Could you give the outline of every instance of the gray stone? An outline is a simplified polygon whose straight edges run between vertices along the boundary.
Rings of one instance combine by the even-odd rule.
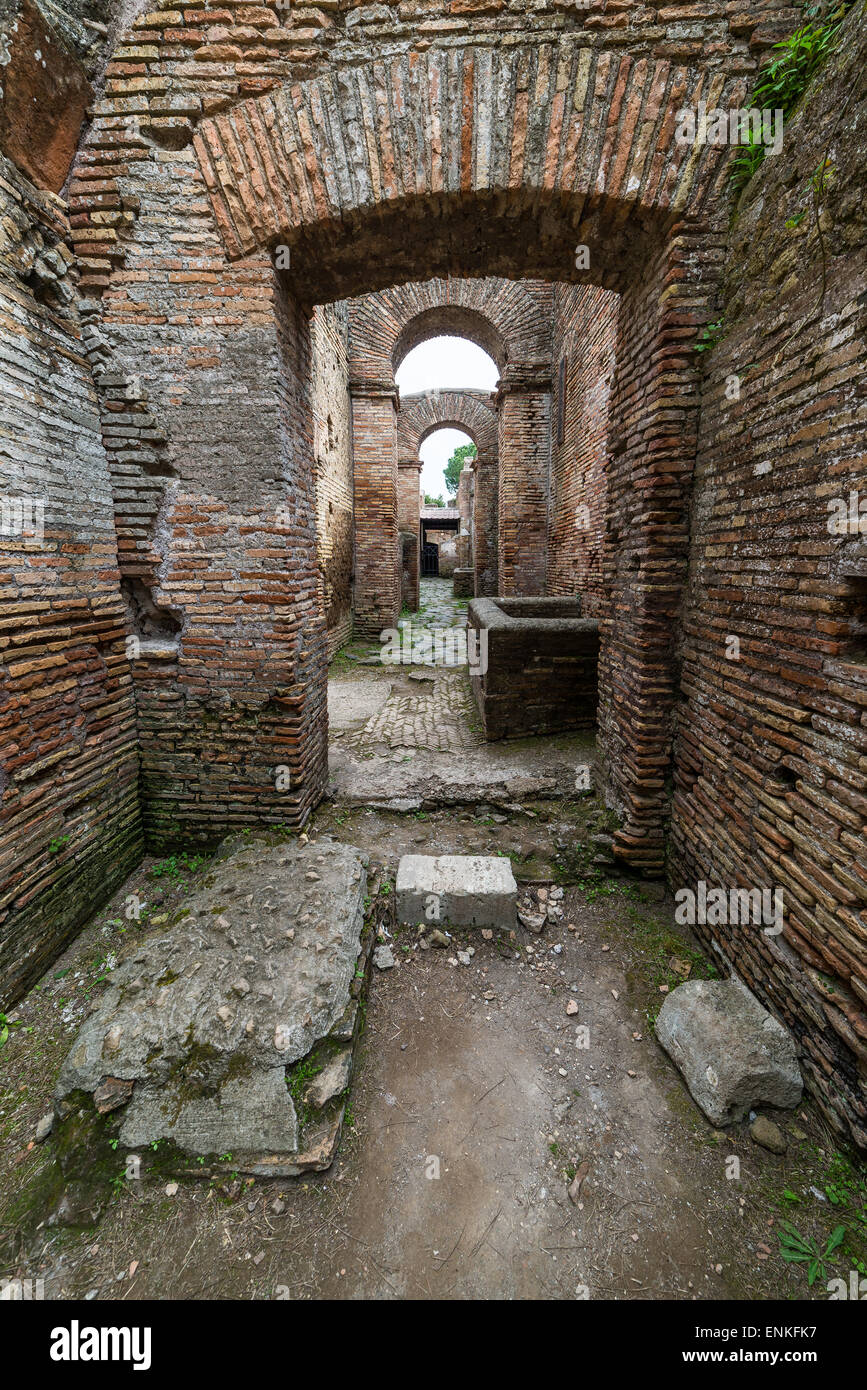
[[[757,1116],[750,1127],[750,1135],[755,1143],[777,1154],[783,1154],[787,1147],[787,1140],[779,1126],[764,1116]]]
[[[35,1134],[35,1141],[38,1143],[44,1142],[48,1137],[52,1130],[54,1121],[54,1116],[53,1112],[49,1112],[40,1118],[37,1124]]]
[[[509,859],[497,856],[429,856],[409,855],[402,858],[398,867],[396,890],[398,920],[402,923],[434,923],[460,927],[481,926],[511,930],[516,924],[517,887]]]
[[[742,1120],[754,1106],[769,1105],[780,1108],[795,1106],[801,1100],[802,1084],[794,1042],[790,1034],[754,997],[738,979],[723,981],[692,980],[678,986],[666,997],[656,1022],[656,1037],[678,1067],[692,1095],[713,1125],[719,1126]]]
[[[190,1153],[295,1153],[299,1143],[297,1119],[285,1081],[285,1067],[305,1056],[345,1014],[359,954],[367,876],[357,851],[335,843],[305,844],[234,840],[219,850],[200,887],[165,926],[143,935],[115,971],[96,1011],[85,1021],[61,1071],[54,1106],[62,1115],[65,1097],[78,1090],[91,1091],[99,1100],[134,1083],[119,1132],[124,1143],[134,1147],[166,1136]]]
[[[537,914],[524,910],[519,910],[517,915],[520,923],[529,931],[535,934],[541,933],[547,921],[547,913]]]
[[[388,945],[383,944],[376,947],[373,954],[373,962],[376,967],[381,970],[392,969],[395,964],[395,959],[392,950]]]
[[[169,1084],[157,1090],[150,1088],[140,1094],[126,1112],[120,1132],[121,1143],[132,1148],[150,1143],[154,1138],[168,1138],[188,1153],[207,1154],[265,1149],[276,1152],[294,1152],[298,1146],[298,1129],[295,1111],[286,1084],[284,1071],[280,1067],[258,1068],[248,1077],[227,1080],[211,1095],[188,1095],[184,1084]]]
[[[317,1076],[313,1080],[307,1089],[305,1096],[306,1101],[319,1110],[330,1101],[344,1092],[349,1084],[352,1067],[352,1051],[347,1048],[334,1056]]]
[[[391,693],[392,685],[386,681],[375,681],[368,678],[336,682],[330,681],[328,691],[328,710],[329,728],[333,730],[349,730],[364,724],[368,719],[379,712]],[[375,664],[380,664],[376,658]]]

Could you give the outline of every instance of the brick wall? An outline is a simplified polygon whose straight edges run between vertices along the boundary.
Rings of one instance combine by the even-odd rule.
[[[864,512],[867,481],[864,452],[866,311],[864,281],[867,98],[861,78],[867,62],[867,33],[853,11],[846,40],[786,133],[783,153],[766,161],[746,191],[726,249],[721,341],[708,356],[696,474],[677,728],[670,866],[671,884],[781,887],[786,923],[781,937],[749,925],[698,928],[796,1034],[808,1083],[833,1126],[867,1146],[867,657],[864,632],[867,579],[867,525],[863,519],[839,534],[829,532],[829,500],[857,494]],[[821,203],[821,242],[814,217],[812,176],[826,156],[833,170]]]
[[[477,596],[495,596],[498,592],[498,467],[496,459],[481,456],[474,461],[473,528],[475,591]]]
[[[618,305],[617,295],[599,288],[556,286],[554,302],[554,349],[551,480],[549,506],[547,585],[549,594],[582,594],[585,616],[597,616],[604,606],[605,592],[603,573],[607,502],[606,480],[609,397],[613,378]]]
[[[401,536],[401,606],[417,612],[419,601],[420,556],[420,537],[419,520],[421,499],[420,494],[420,477],[422,465],[419,460],[410,458],[398,459],[398,526]]]
[[[74,307],[74,276],[69,272],[68,228],[58,200],[41,195],[9,162],[0,158],[0,481],[5,525],[0,537],[3,604],[0,655],[0,1008],[9,1007],[54,959],[83,920],[120,884],[143,850],[137,799],[138,758],[130,670],[126,655],[109,474],[101,440],[94,388]],[[9,498],[21,499],[24,523],[44,518],[43,539],[23,532]]]
[[[855,195],[861,111],[832,101],[813,110],[786,158],[768,162],[729,242],[724,150],[685,150],[672,140],[675,110],[698,100],[737,106],[764,51],[800,18],[787,4],[575,12],[554,0],[494,13],[454,12],[443,4],[326,11],[312,24],[306,11],[150,11],[120,36],[70,183],[72,229],[80,264],[107,451],[115,480],[118,536],[130,631],[143,642],[135,669],[147,826],[153,844],[213,837],[235,823],[302,819],[325,785],[325,636],[317,548],[310,311],[315,304],[402,286],[365,310],[372,345],[352,408],[365,495],[355,521],[371,545],[360,583],[363,620],[372,632],[393,624],[400,601],[393,370],[420,332],[456,330],[484,339],[503,373],[499,491],[501,592],[543,592],[549,519],[562,583],[561,504],[548,514],[552,291],[542,280],[592,284],[621,294],[610,416],[600,683],[600,732],[611,798],[621,812],[617,853],[648,873],[663,870],[675,732],[674,874],[780,876],[793,900],[784,946],[726,942],[746,975],[799,1032],[829,1110],[862,1136],[864,925],[859,858],[863,840],[863,679],[856,651],[864,584],[859,555],[829,541],[821,504],[855,481],[857,388],[847,376],[864,330],[853,265],[864,238]],[[829,142],[835,149],[824,243],[787,226]],[[709,368],[699,443],[697,330],[718,313],[717,280],[726,265],[725,336]],[[733,411],[720,400],[726,364],[764,384]],[[732,631],[741,638],[741,666],[721,665],[719,641]],[[291,270],[278,278],[269,252],[278,241],[291,247]],[[591,247],[590,273],[582,279],[573,262],[576,242]],[[292,766],[290,792],[274,790],[276,762]],[[696,457],[700,463],[689,554],[690,488]],[[467,299],[479,276],[490,277],[485,302]],[[859,92],[855,65],[836,90]],[[507,310],[520,351],[508,349]]]
[[[395,627],[400,612],[402,563],[397,520],[397,455],[396,390],[392,387],[375,388],[358,385],[351,383],[355,504],[355,590],[354,627],[359,634],[376,639],[384,629]]]
[[[498,463],[498,574],[499,592],[505,595],[536,596],[544,594],[546,582],[551,407],[550,378],[522,380],[520,373],[510,373],[508,380],[502,380],[498,392],[499,420]]]
[[[457,542],[457,566],[461,569],[471,569],[473,564],[473,539],[472,534],[474,503],[474,475],[471,467],[465,465],[460,473],[457,500],[460,517],[459,532]]]

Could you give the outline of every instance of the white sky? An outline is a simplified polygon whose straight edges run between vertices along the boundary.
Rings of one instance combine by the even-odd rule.
[[[460,388],[493,391],[500,376],[496,364],[482,349],[467,340],[455,337],[436,337],[420,345],[407,354],[396,374],[396,382],[403,396],[426,390]],[[435,497],[441,495],[447,499],[443,470],[456,446],[469,442],[469,435],[454,429],[442,429],[435,432],[424,441],[420,453],[423,463],[421,483],[425,492]]]

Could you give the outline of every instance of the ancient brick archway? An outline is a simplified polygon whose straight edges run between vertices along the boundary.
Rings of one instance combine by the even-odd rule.
[[[428,273],[521,275],[574,281],[576,241],[591,247],[596,282],[618,288],[646,255],[647,235],[669,230],[684,216],[701,215],[720,167],[720,148],[680,145],[673,139],[676,110],[699,101],[737,105],[745,87],[741,62],[702,67],[700,44],[690,65],[650,55],[638,36],[632,52],[596,51],[565,35],[556,42],[528,42],[497,49],[475,45],[410,53],[389,63],[367,62],[278,87],[200,123],[193,142],[226,253],[233,260],[279,243],[290,247],[292,287],[303,302],[323,301],[414,279],[413,241],[422,239]]]
[[[110,98],[88,133],[71,182],[76,244],[115,378],[141,383],[140,405],[128,411],[151,450],[147,401],[156,406],[169,440],[155,473],[137,479],[114,450],[122,571],[150,562],[155,606],[181,610],[172,668],[181,696],[166,731],[163,668],[141,670],[138,691],[148,832],[157,839],[185,826],[206,838],[227,807],[301,821],[322,792],[326,773],[323,649],[310,451],[310,307],[337,299],[441,277],[511,276],[527,324],[550,279],[615,287],[622,294],[608,487],[609,611],[604,623],[600,717],[612,796],[623,814],[616,849],[639,867],[658,872],[662,867],[677,617],[686,559],[687,504],[696,440],[697,364],[684,347],[709,318],[716,277],[708,247],[724,229],[724,150],[673,140],[676,110],[701,99],[737,103],[755,60],[725,21],[709,23],[693,41],[660,26],[613,45],[591,27],[529,40],[512,17],[508,44],[467,41],[432,47],[406,28],[400,53],[380,61],[363,28],[339,56],[313,45],[305,61],[283,56],[296,20],[245,33],[200,32],[148,13],[109,67]],[[505,593],[544,591],[551,403],[550,358],[538,350],[513,351],[501,332],[499,588]],[[360,380],[350,361],[356,486],[360,454],[371,457],[370,506],[356,509],[355,592],[380,593],[357,620],[371,631],[400,603],[397,556],[365,580],[361,537],[396,536],[396,428],[393,355],[404,317],[377,372],[373,358]],[[222,54],[241,64],[252,41],[255,77],[214,87]],[[219,621],[196,599],[194,584],[221,590]],[[277,761],[291,769],[291,794],[272,790]],[[186,771],[181,787],[166,775],[165,747]],[[217,734],[225,753],[216,765],[201,762]],[[506,500],[514,494],[527,518],[519,530]],[[166,170],[177,174],[167,199]]]
[[[348,588],[352,561],[348,392],[338,414],[319,408],[324,338],[342,388],[349,373],[347,335],[312,330],[323,304],[337,325],[348,297],[378,295],[369,323],[383,338],[356,380],[368,401],[359,432],[390,461],[398,449],[393,367],[417,330],[484,332],[501,369],[499,462],[506,442],[543,479],[551,430],[551,352],[533,347],[534,310],[553,284],[619,294],[598,459],[606,484],[597,546],[602,641],[600,725],[620,857],[659,873],[671,806],[670,864],[681,879],[784,883],[789,911],[781,940],[703,927],[706,936],[797,1031],[830,1114],[864,1140],[863,544],[827,530],[826,494],[860,486],[859,385],[864,371],[863,232],[846,185],[863,172],[860,106],[840,122],[840,90],[859,98],[864,14],[853,7],[830,81],[820,74],[793,120],[782,158],[764,161],[728,226],[727,149],[673,140],[679,106],[738,106],[764,51],[795,24],[788,4],[605,10],[545,0],[528,8],[368,6],[150,9],[119,34],[68,184],[70,216],[4,162],[2,290],[9,322],[25,332],[6,368],[16,483],[26,467],[47,479],[49,547],[36,558],[19,536],[11,581],[19,606],[4,718],[19,747],[3,785],[3,974],[18,991],[138,853],[143,828],[150,848],[212,842],[230,828],[258,823],[302,824],[326,786],[325,637],[316,508],[350,517],[334,572]],[[51,112],[51,84],[26,101],[42,139],[3,150],[60,191],[68,127],[47,169],[39,157],[70,113]],[[725,333],[700,382],[695,333],[714,318],[718,267],[725,275]],[[811,179],[835,145],[827,213],[835,235],[811,227]],[[503,529],[499,585],[506,591],[539,571]],[[395,490],[387,473],[372,524],[394,527]],[[316,475],[345,465],[343,492],[327,500]],[[727,634],[744,641],[740,668],[721,649]],[[675,682],[680,682],[675,761],[670,750]],[[731,376],[750,381],[741,398],[727,396]],[[557,546],[569,551],[569,523],[561,515]],[[17,84],[15,51],[3,87]],[[691,521],[691,575],[683,587]]]
[[[425,341],[442,335],[467,337],[486,351],[512,382],[533,382],[544,396],[550,391],[553,286],[541,281],[511,281],[497,278],[459,279],[449,277],[393,287],[383,292],[349,301],[349,368],[355,427],[356,531],[355,607],[357,629],[374,634],[395,621],[399,594],[407,588],[405,559],[398,560],[397,530],[413,530],[401,520],[402,502],[396,501],[394,524],[383,501],[393,486],[397,494],[399,469],[408,474],[406,453],[395,437],[396,459],[393,466],[388,463],[394,413],[399,407],[394,375],[407,353]],[[499,559],[497,548],[502,535],[514,591],[538,592],[543,581],[533,563],[545,533],[546,490],[538,475],[547,473],[549,410],[535,412],[531,438],[524,421],[514,424],[526,391],[504,392],[504,407],[495,415],[500,436],[493,450],[485,449],[485,459],[496,465],[497,475],[483,483],[478,493],[486,514],[480,533],[487,538],[480,560],[486,592],[495,592]],[[502,508],[503,524],[490,508]],[[536,469],[527,466],[528,458],[536,461]],[[408,482],[402,492],[410,499]]]
[[[408,530],[418,526],[418,461],[420,448],[426,439],[438,429],[452,428],[464,431],[476,446],[477,456],[467,471],[472,477],[465,480],[462,474],[458,497],[461,521],[458,549],[458,568],[472,573],[472,592],[488,595],[496,593],[497,539],[498,422],[496,401],[490,394],[474,390],[444,391],[425,392],[402,397],[398,419],[398,463],[400,487],[400,530]],[[412,511],[413,500],[416,508],[414,519]]]

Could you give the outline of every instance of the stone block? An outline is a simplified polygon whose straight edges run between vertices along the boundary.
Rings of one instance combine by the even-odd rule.
[[[421,922],[456,927],[477,926],[511,930],[516,926],[517,887],[509,859],[491,856],[432,856],[410,855],[402,857],[398,869],[396,890],[398,920],[402,923],[416,924]]]
[[[123,1144],[140,1147],[165,1137],[189,1155],[229,1151],[255,1164],[261,1154],[289,1156],[296,1164],[301,1135],[287,1083],[287,1067],[302,1058],[345,1017],[360,954],[366,875],[358,851],[339,844],[273,844],[230,838],[174,920],[139,937],[113,973],[96,1010],[85,1021],[61,1071],[55,1099],[57,1116],[63,1117],[65,1097],[90,1090],[100,1111],[124,1105],[119,1131]],[[315,1103],[320,1108],[348,1085],[351,1056],[348,1047],[318,1076]]]
[[[719,1126],[742,1120],[750,1110],[762,1105],[790,1107],[800,1103],[802,1083],[793,1037],[735,977],[726,981],[693,980],[680,985],[667,996],[656,1021],[656,1037],[682,1073],[691,1094],[712,1124]]]
[[[457,598],[472,598],[475,591],[475,571],[471,568],[456,568],[453,573],[453,595]]]

